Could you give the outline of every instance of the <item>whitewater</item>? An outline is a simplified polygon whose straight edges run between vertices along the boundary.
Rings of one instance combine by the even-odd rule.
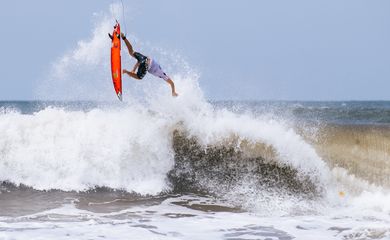
[[[46,100],[31,102],[0,102],[0,239],[266,239],[390,239],[390,166],[390,121],[382,118],[373,120],[372,116],[379,113],[383,116],[390,112],[390,104],[346,103],[211,102],[206,99],[198,82],[201,75],[179,56],[141,42],[129,34],[139,48],[158,56],[171,74],[180,96],[172,99],[167,87],[161,80],[148,77],[141,82],[124,79],[124,103],[116,103],[109,71],[102,73],[101,69],[109,69],[109,41],[106,34],[112,30],[112,16],[121,13],[120,5],[112,4],[108,13],[95,13],[95,26],[89,39],[78,42],[77,46],[55,61],[45,79],[37,85],[37,98]],[[130,58],[122,64],[130,66]],[[355,113],[344,115],[346,110]]]

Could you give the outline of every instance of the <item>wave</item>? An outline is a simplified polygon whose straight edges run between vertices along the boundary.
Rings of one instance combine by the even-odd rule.
[[[1,178],[19,184],[24,184],[39,189],[85,190],[91,187],[100,186],[125,189],[142,193],[153,193],[165,190],[165,178],[168,171],[172,169],[177,158],[182,158],[184,154],[178,154],[184,129],[189,136],[187,145],[196,137],[202,146],[236,146],[233,150],[240,150],[242,154],[253,154],[248,150],[252,143],[267,161],[277,157],[281,165],[286,164],[301,170],[304,177],[310,172],[318,171],[315,164],[309,162],[304,165],[300,159],[308,159],[312,157],[320,163],[313,150],[297,135],[291,130],[285,129],[284,135],[297,141],[296,145],[309,148],[309,156],[295,152],[288,153],[288,148],[277,149],[284,144],[276,142],[284,128],[276,123],[268,123],[249,118],[245,119],[247,126],[240,126],[235,123],[245,121],[244,117],[225,112],[215,112],[211,110],[200,115],[198,109],[191,113],[168,115],[135,105],[130,105],[121,110],[101,109],[97,108],[87,111],[71,111],[56,107],[49,107],[33,114],[23,114],[13,111],[0,114],[0,126]],[[275,129],[275,137],[270,131],[269,126]],[[254,124],[252,130],[247,129],[249,124]],[[208,152],[207,147],[200,148]],[[254,136],[257,131],[260,137]],[[262,144],[264,151],[258,145]],[[229,154],[228,148],[224,154]]]
[[[323,194],[329,173],[325,164],[317,155],[312,147],[303,140],[293,129],[282,123],[269,119],[260,119],[245,115],[234,114],[226,110],[216,110],[204,100],[195,81],[181,79],[189,82],[181,90],[186,94],[176,100],[166,94],[150,101],[148,107],[138,103],[128,103],[121,108],[112,108],[108,105],[87,110],[72,110],[50,106],[31,114],[24,114],[14,111],[4,111],[0,116],[0,181],[26,186],[39,190],[86,191],[101,187],[116,189],[143,195],[155,195],[165,192],[183,193],[188,192],[201,192],[227,198],[238,205],[256,207],[249,200],[267,199],[271,195],[278,195],[281,200],[319,197]]]

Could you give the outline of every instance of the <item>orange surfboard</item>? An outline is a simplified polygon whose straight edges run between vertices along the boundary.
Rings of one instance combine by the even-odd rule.
[[[114,28],[112,35],[111,57],[111,70],[113,83],[116,94],[121,102],[122,100],[122,80],[121,59],[121,51],[120,28],[120,24],[117,22]]]

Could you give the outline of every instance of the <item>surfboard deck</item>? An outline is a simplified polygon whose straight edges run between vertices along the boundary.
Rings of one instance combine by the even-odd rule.
[[[114,28],[112,35],[111,57],[111,70],[113,83],[116,94],[118,97],[121,102],[122,100],[122,80],[121,59],[121,47],[120,32],[121,34],[120,28],[120,24],[117,22]]]

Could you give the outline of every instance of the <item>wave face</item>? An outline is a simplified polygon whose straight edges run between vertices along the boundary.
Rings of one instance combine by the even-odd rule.
[[[319,128],[316,138],[308,137],[308,141],[315,147],[319,155],[332,167],[341,167],[348,170],[348,172],[371,183],[379,186],[390,187],[390,127],[387,125],[335,125],[331,124]]]

